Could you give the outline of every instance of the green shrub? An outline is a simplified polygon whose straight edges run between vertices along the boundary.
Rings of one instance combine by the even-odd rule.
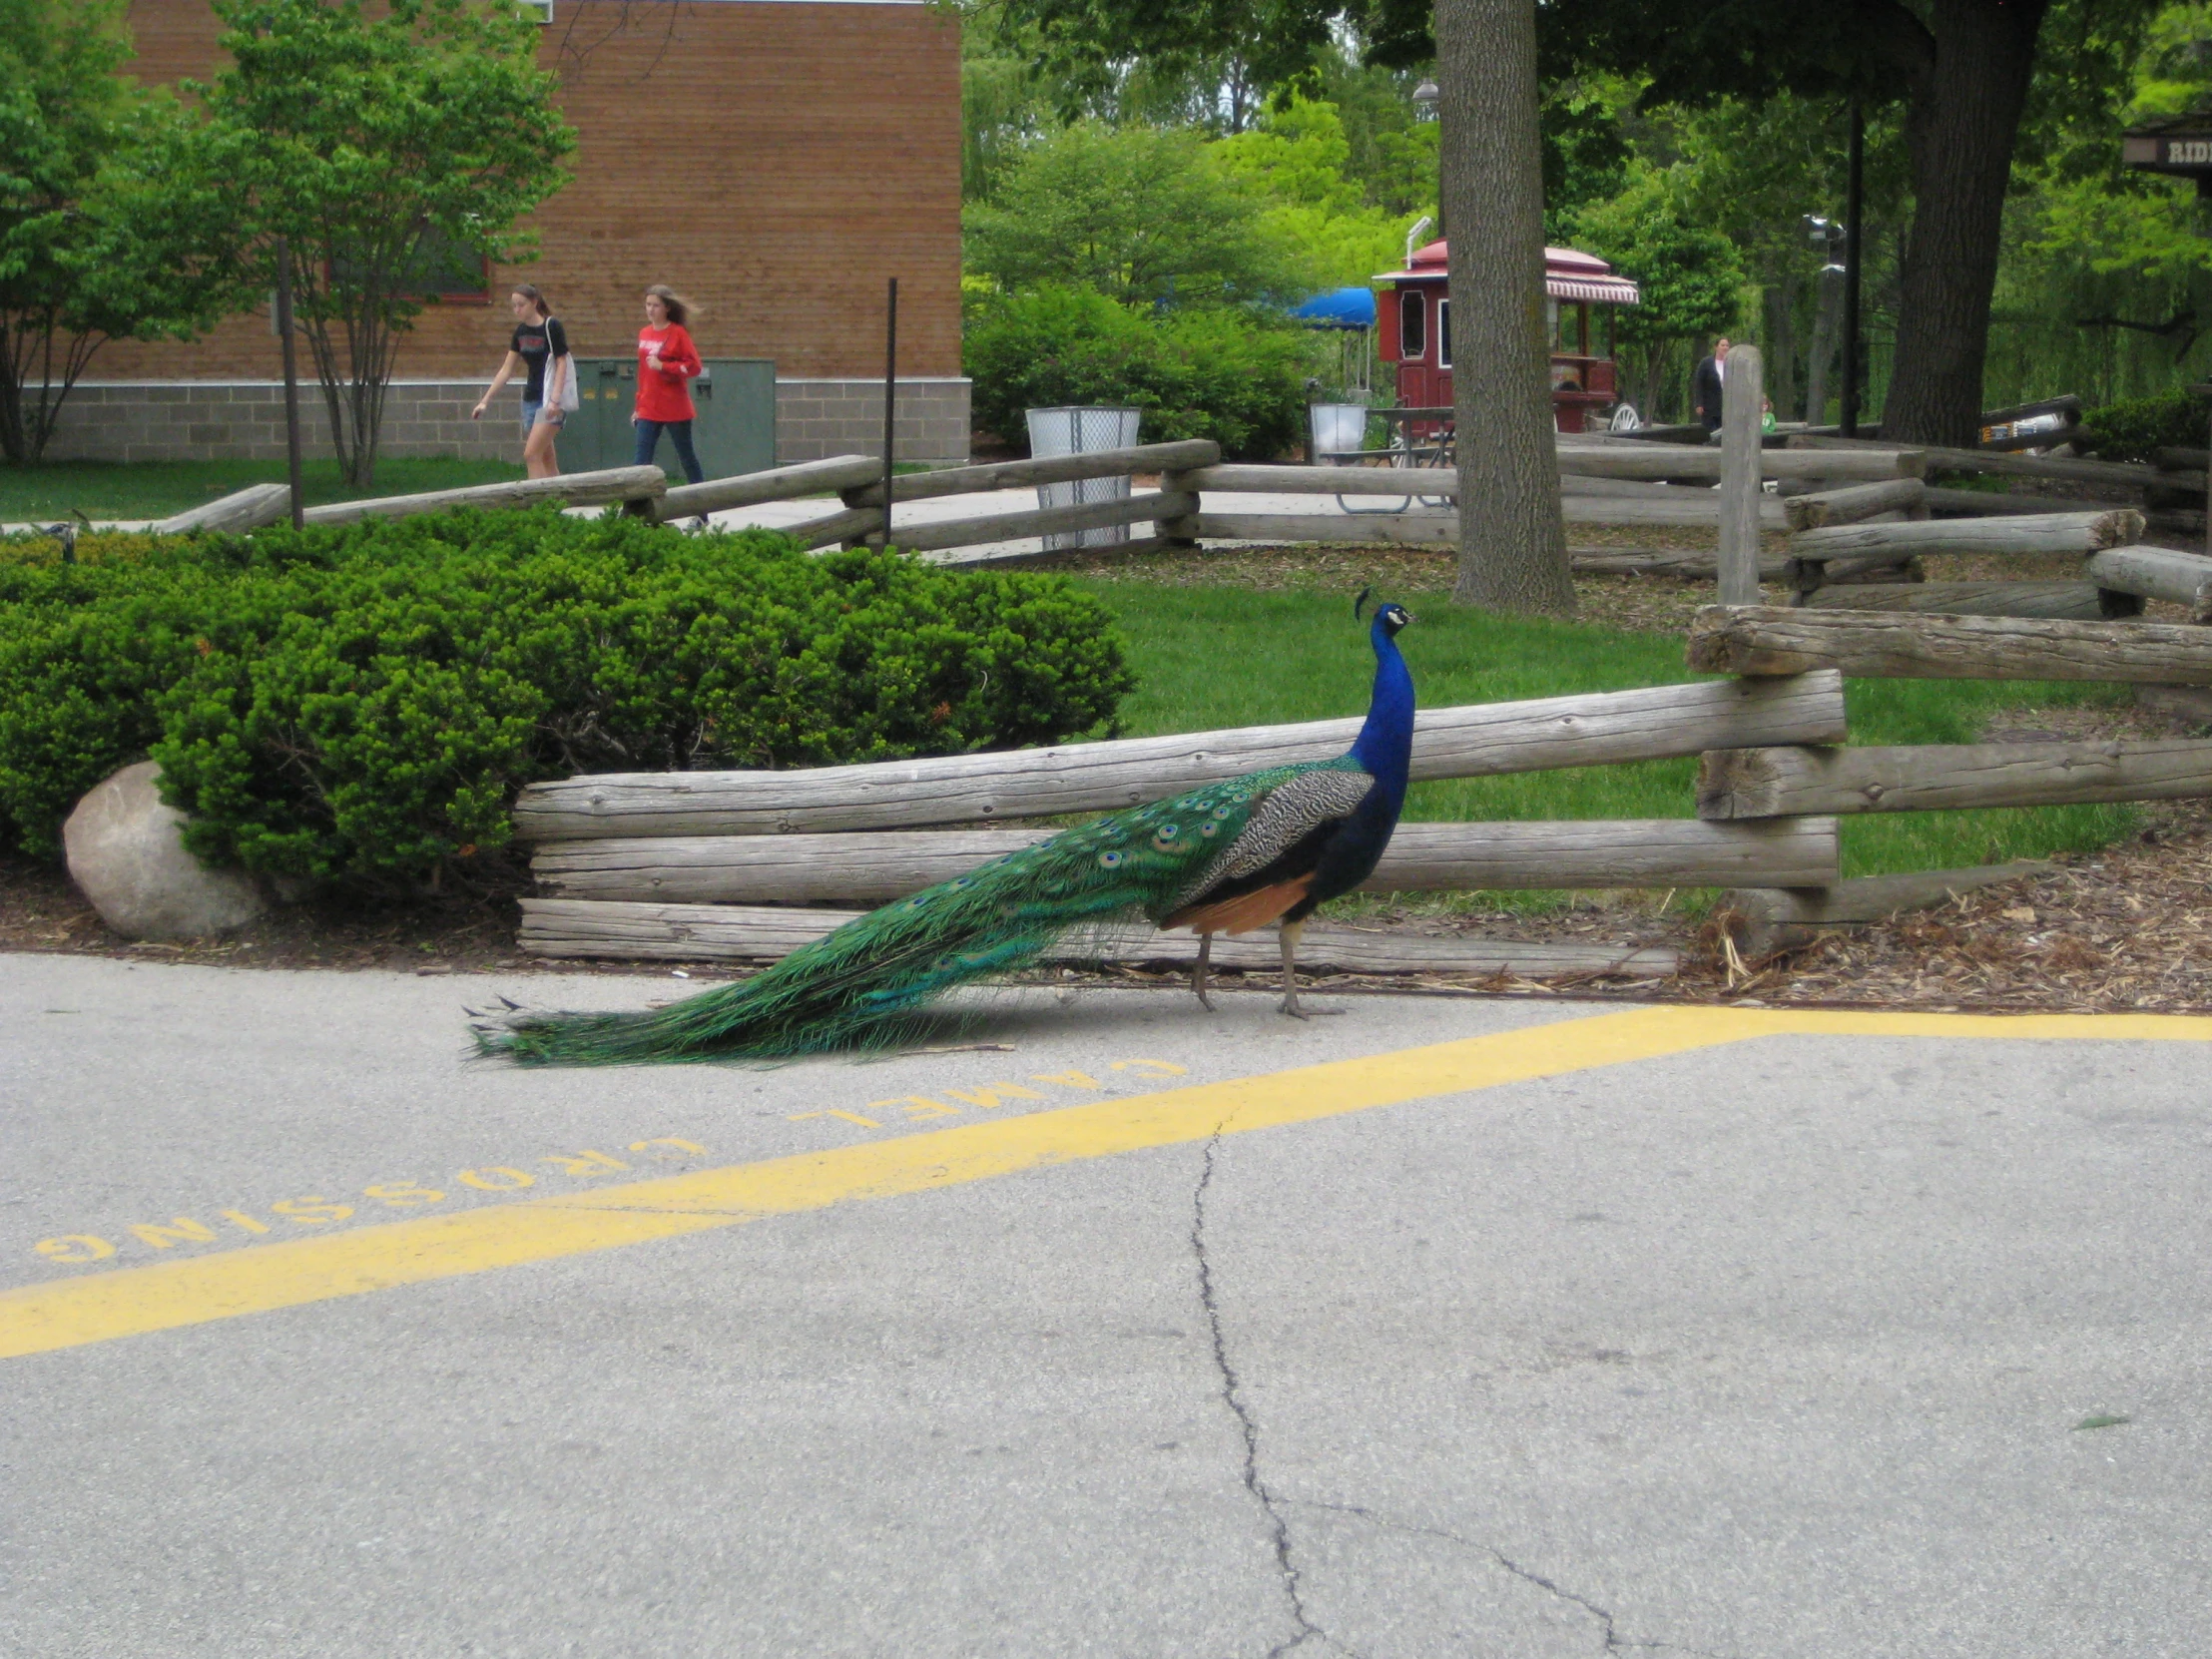
[[[2082,419],[2084,445],[2103,459],[2148,462],[2159,447],[2205,447],[2207,436],[2207,410],[2203,400],[2180,391],[2115,403],[2084,412]]]
[[[1309,340],[1302,330],[1253,311],[1223,308],[1177,311],[1160,318],[1129,309],[1090,289],[1048,287],[981,302],[966,327],[964,353],[978,423],[1012,443],[1024,442],[1026,408],[1105,404],[1139,407],[1144,442],[1210,437],[1233,459],[1270,460],[1302,441]]]
[[[628,519],[579,520],[550,513],[447,514],[300,532],[265,529],[249,540],[185,539],[134,560],[64,566],[0,562],[0,804],[19,843],[50,856],[68,805],[114,768],[148,752],[163,765],[165,794],[195,817],[187,837],[202,857],[264,871],[405,886],[429,878],[449,859],[487,855],[508,843],[507,808],[521,785],[574,772],[823,765],[1051,742],[1108,725],[1131,680],[1102,608],[1055,577],[939,570],[892,554],[857,551],[814,559],[773,533],[688,537]]]

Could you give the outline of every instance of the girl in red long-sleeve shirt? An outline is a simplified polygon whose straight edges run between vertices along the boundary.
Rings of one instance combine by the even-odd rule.
[[[702,372],[704,366],[686,326],[692,306],[666,284],[654,284],[646,290],[644,302],[648,325],[640,331],[636,405],[633,418],[636,435],[635,465],[652,464],[662,431],[668,431],[688,481],[702,482],[704,474],[693,445],[692,430],[696,412],[689,390],[689,380]]]

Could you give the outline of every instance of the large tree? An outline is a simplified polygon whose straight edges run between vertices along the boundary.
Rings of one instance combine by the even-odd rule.
[[[1455,600],[1494,609],[1572,614],[1574,595],[1563,530],[1544,323],[1544,253],[1535,0],[1437,0],[1435,11],[1441,122],[1441,205],[1447,225],[1457,228],[1449,240],[1460,541]]]
[[[358,0],[214,0],[232,63],[209,86],[191,86],[207,110],[189,188],[217,194],[235,228],[240,274],[264,294],[275,286],[278,246],[288,249],[295,308],[326,401],[335,452],[349,484],[372,483],[385,390],[403,337],[450,270],[516,261],[534,242],[515,223],[566,182],[559,164],[577,137],[554,104],[555,77],[535,67],[539,31],[520,7],[459,0],[394,0],[371,15]]]

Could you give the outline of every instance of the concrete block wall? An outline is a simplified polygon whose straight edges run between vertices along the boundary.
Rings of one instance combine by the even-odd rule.
[[[881,454],[883,402],[880,380],[779,378],[777,392],[777,446],[780,465],[846,453]],[[921,462],[965,462],[969,456],[970,382],[964,378],[913,378],[898,382],[894,435],[895,459]]]
[[[282,389],[278,382],[82,382],[71,393],[46,456],[52,460],[181,461],[216,459],[281,460],[285,454]],[[394,456],[442,456],[520,460],[519,393],[507,388],[479,422],[469,420],[484,380],[396,380],[388,387],[379,453]],[[777,390],[777,459],[785,463],[843,453],[880,454],[882,421],[881,382],[821,378],[779,380]],[[894,440],[897,459],[934,462],[963,461],[968,457],[970,383],[962,378],[920,378],[900,383]],[[309,456],[329,455],[327,409],[317,384],[301,386],[302,437]]]
[[[278,382],[82,382],[70,393],[46,456],[50,460],[185,461],[216,459],[282,460],[285,454],[282,386]],[[519,398],[510,389],[476,422],[468,419],[485,381],[394,381],[387,390],[380,453],[520,459]],[[303,443],[309,456],[330,454],[329,423],[320,387],[310,380],[299,388]]]

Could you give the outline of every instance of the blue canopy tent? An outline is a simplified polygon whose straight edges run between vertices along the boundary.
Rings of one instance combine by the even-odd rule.
[[[1371,396],[1374,331],[1377,320],[1377,303],[1372,287],[1345,286],[1312,296],[1289,312],[1291,317],[1307,327],[1339,334],[1339,382],[1346,397],[1362,404]]]
[[[1366,286],[1346,286],[1315,295],[1289,312],[1294,319],[1313,327],[1350,330],[1374,328],[1377,320],[1377,307],[1373,289]]]

